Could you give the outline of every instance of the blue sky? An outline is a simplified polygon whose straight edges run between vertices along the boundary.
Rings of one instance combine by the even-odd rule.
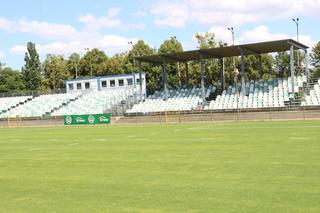
[[[205,32],[210,31],[216,34],[217,39],[231,43],[231,33],[226,29],[232,25],[235,29],[235,35],[236,43],[245,43],[286,38],[295,38],[295,25],[291,18],[300,17],[300,42],[311,46],[320,40],[320,0],[240,0],[236,1],[224,0],[156,0],[152,1],[142,0],[123,1],[105,0],[31,0],[27,1],[15,0],[6,1],[1,0],[0,29],[0,61],[16,69],[20,69],[24,62],[23,61],[26,43],[30,41],[35,42],[42,59],[49,53],[66,55],[66,57],[73,52],[84,53],[84,48],[98,48],[103,50],[110,56],[118,52],[128,51],[131,47],[127,42],[141,39],[147,42],[150,46],[158,48],[163,41],[174,35],[181,42],[186,50],[196,48],[197,45],[193,37],[196,32]]]

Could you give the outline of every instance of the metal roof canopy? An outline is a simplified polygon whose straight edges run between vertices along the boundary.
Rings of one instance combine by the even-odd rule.
[[[263,42],[246,44],[237,45],[204,49],[194,50],[181,52],[177,53],[163,54],[159,54],[144,56],[139,56],[134,59],[140,62],[145,62],[155,64],[172,63],[193,61],[203,59],[221,58],[228,57],[241,56],[241,51],[243,51],[243,55],[258,55],[268,53],[289,51],[292,45],[296,49],[301,49],[305,50],[309,47],[292,39],[285,39],[283,40],[279,40]]]

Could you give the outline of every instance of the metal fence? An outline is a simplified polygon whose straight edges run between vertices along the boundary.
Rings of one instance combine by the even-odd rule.
[[[219,110],[221,111],[214,110],[182,111],[150,113],[146,114],[124,115],[120,116],[116,115],[111,116],[111,125],[150,124],[171,124],[194,123],[203,123],[226,122],[249,121],[267,121],[290,120],[320,120],[320,106],[318,107],[306,107],[284,108],[267,108],[251,110]],[[8,118],[0,119],[0,127],[27,127],[50,126],[64,126],[63,117],[59,116],[50,116],[48,117],[20,118],[19,117],[13,118]]]

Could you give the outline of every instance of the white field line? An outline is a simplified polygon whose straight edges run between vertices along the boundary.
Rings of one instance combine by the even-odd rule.
[[[80,143],[70,143],[72,144],[68,144],[71,146],[78,145]]]
[[[289,138],[289,140],[309,140],[312,138],[304,137],[293,137]]]
[[[94,138],[96,139],[91,139],[89,140],[98,141],[106,141],[108,139],[104,138]]]
[[[29,151],[37,151],[41,149],[38,148],[33,148],[29,149]]]

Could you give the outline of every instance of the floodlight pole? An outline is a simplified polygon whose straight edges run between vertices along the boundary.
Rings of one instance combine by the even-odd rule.
[[[234,47],[235,44],[234,39],[235,41],[234,36],[234,28],[232,27],[228,27],[230,28],[226,28],[231,32],[232,36],[232,44]],[[232,57],[233,63],[233,70],[235,70],[235,61],[234,57]]]
[[[298,43],[299,41],[299,18],[295,18],[297,19],[292,19],[293,21],[296,25],[296,39]],[[297,67],[300,67],[299,60],[299,50],[297,50]]]

